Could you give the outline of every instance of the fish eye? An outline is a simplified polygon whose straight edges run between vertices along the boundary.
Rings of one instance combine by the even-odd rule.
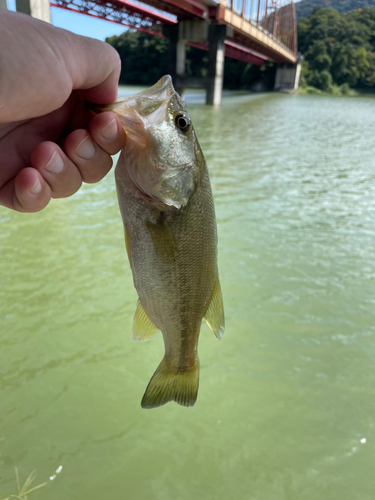
[[[185,132],[189,130],[191,123],[189,116],[184,113],[180,113],[175,116],[175,123],[178,128],[183,132]]]

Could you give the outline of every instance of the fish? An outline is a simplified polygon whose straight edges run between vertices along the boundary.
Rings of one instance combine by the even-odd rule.
[[[174,88],[171,77],[167,74],[149,89],[115,103],[109,108],[119,116],[126,135],[126,144],[120,155],[115,171],[117,195],[125,232],[125,244],[138,298],[132,329],[132,339],[141,342],[150,340],[158,331],[162,332],[165,350],[164,357],[150,380],[141,402],[142,408],[151,409],[173,401],[183,406],[193,406],[197,398],[199,378],[198,340],[203,317],[218,340],[222,338],[225,325],[223,302],[218,272],[217,255],[217,232],[214,204],[207,166],[186,105]]]

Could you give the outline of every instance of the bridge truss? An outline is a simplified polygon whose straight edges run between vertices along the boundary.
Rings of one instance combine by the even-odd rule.
[[[121,0],[113,0],[109,1],[101,0],[53,0],[49,3],[52,6],[83,14],[123,25],[126,27],[138,30],[162,37],[162,26],[166,24],[174,24],[177,22],[176,18],[151,8],[130,2]]]
[[[57,7],[106,20],[158,36],[163,37],[162,26],[176,24],[179,20],[194,19],[208,20],[232,26],[233,30],[233,37],[230,41],[226,41],[225,50],[226,56],[260,65],[269,58],[279,62],[294,62],[296,58],[296,35],[294,6],[291,0],[224,0],[220,2],[213,0],[205,0],[207,4],[200,0],[145,0],[141,2],[129,0],[51,0],[51,6]],[[207,44],[201,43],[189,43],[204,50]]]

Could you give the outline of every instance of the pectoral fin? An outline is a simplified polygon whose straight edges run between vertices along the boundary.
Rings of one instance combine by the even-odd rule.
[[[167,263],[171,263],[175,261],[177,254],[177,249],[176,240],[172,230],[166,225],[163,214],[161,213],[159,218],[156,223],[147,222],[147,227],[150,233],[153,243],[156,255],[163,261]]]
[[[225,324],[223,304],[221,289],[218,277],[214,287],[212,296],[211,301],[204,317],[208,326],[216,336],[219,341],[224,333]]]
[[[140,342],[144,342],[151,339],[158,331],[157,327],[153,324],[141,303],[138,299],[136,311],[134,316],[132,332],[132,340]]]

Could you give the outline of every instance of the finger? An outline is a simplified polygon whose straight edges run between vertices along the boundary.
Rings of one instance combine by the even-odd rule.
[[[114,113],[108,112],[103,112],[92,119],[89,126],[89,132],[96,143],[106,152],[111,155],[117,154],[125,145],[125,135],[120,120]]]
[[[107,153],[94,141],[86,130],[80,129],[81,130],[76,130],[69,135],[65,141],[64,150],[69,159],[76,165],[80,172],[83,181],[87,183],[94,183],[100,181],[108,173],[112,166],[112,157]]]
[[[58,145],[50,141],[46,141],[38,145],[31,154],[31,165],[37,170],[50,187],[52,198],[59,198],[68,197],[74,194],[81,187],[82,181],[81,173],[76,166],[66,155]]]
[[[8,208],[21,212],[36,212],[41,210],[47,206],[51,198],[51,190],[48,184],[36,169],[29,167],[20,171],[16,177],[8,181],[0,190],[0,204]]]

